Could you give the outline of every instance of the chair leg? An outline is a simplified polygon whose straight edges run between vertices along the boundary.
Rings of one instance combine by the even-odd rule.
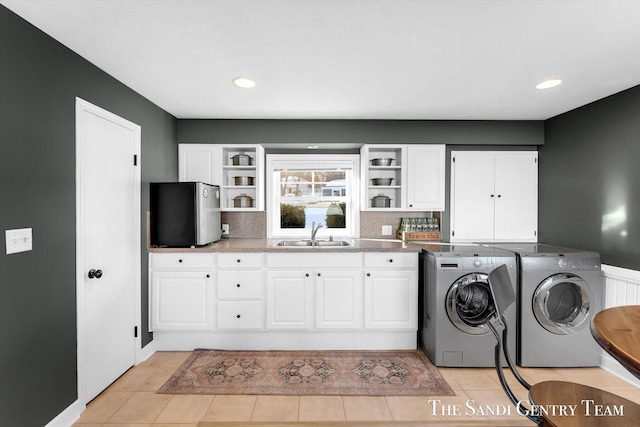
[[[504,327],[502,335],[503,336],[502,341],[503,350],[507,364],[511,371],[514,376],[522,386],[528,390],[531,390],[531,385],[527,382],[524,379],[519,373],[515,367],[510,356],[507,344],[507,325],[506,320],[503,315],[502,319],[502,323]]]
[[[506,350],[506,345],[495,328],[490,321],[487,324],[494,335],[497,341],[495,348],[495,363],[496,371],[502,387],[510,400],[516,408],[520,408],[525,411],[524,413],[526,417],[538,425],[540,425],[543,420],[539,417],[530,414],[532,411],[522,405],[518,400],[508,384],[502,370],[501,355],[503,348]],[[505,353],[505,358],[507,359],[507,363],[512,373],[518,378],[519,376],[514,369],[512,364],[508,357],[508,353]],[[506,338],[506,322],[503,321],[504,329],[504,335]],[[527,387],[528,390],[531,387]]]

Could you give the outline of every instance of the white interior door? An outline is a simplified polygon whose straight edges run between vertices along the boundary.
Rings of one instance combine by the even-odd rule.
[[[139,171],[140,127],[78,98],[76,111],[77,123],[76,156],[77,160],[78,248],[77,278],[78,298],[78,332],[79,396],[83,403],[89,402],[135,363],[137,338],[134,329],[139,324],[140,276],[140,176]]]

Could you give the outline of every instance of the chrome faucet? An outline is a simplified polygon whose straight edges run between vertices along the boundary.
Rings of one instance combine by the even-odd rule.
[[[316,226],[315,220],[314,222],[312,222],[311,241],[311,245],[313,246],[315,245],[315,241],[316,235],[318,231],[323,225],[321,222]]]

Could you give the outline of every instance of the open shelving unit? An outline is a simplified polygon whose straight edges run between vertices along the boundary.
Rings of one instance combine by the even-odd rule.
[[[256,145],[222,146],[222,169],[221,200],[221,209],[229,211],[251,211],[264,210],[263,185],[264,150],[262,146]],[[244,195],[250,197],[253,202],[251,207],[235,207],[234,198]],[[238,165],[234,164],[233,159],[235,155],[248,155],[251,159],[250,164],[242,164]],[[253,185],[235,185],[235,177],[253,177]]]
[[[404,164],[403,153],[402,148],[398,146],[384,146],[363,146],[361,154],[362,169],[365,175],[363,183],[364,192],[362,205],[366,210],[381,211],[401,208],[404,195],[403,192],[402,172]],[[373,207],[373,198],[380,195],[384,195],[390,198],[390,207]],[[391,185],[374,185],[373,178],[392,178]],[[374,165],[372,160],[386,158],[393,159],[389,165]]]

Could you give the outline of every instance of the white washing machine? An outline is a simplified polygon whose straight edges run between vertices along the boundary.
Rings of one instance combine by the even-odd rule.
[[[489,317],[497,320],[488,282],[488,274],[500,265],[505,264],[515,289],[517,271],[515,254],[504,250],[476,245],[440,244],[425,244],[422,256],[420,334],[422,348],[434,365],[444,367],[495,367],[495,337],[485,323]],[[513,327],[509,332],[509,344],[512,348],[511,353],[515,354],[515,342],[516,331]],[[515,325],[516,309],[509,311],[507,320],[509,324]]]
[[[518,255],[519,282],[517,295],[518,299],[517,364],[524,367],[576,367],[599,366],[601,362],[601,349],[591,335],[589,326],[594,315],[603,308],[605,284],[598,253],[535,243],[494,244],[495,247],[512,251]]]

